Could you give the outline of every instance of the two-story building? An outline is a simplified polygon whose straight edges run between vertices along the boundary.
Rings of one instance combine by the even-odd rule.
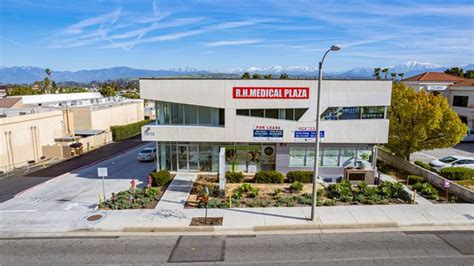
[[[221,147],[225,149],[226,169],[245,172],[254,172],[273,169],[285,173],[291,170],[312,170],[315,159],[315,121],[318,80],[265,80],[223,79],[160,79],[144,78],[140,80],[140,98],[155,101],[157,119],[155,124],[142,127],[142,140],[156,142],[158,154],[157,169],[165,169],[173,171],[196,171],[217,172],[219,167],[219,154]],[[341,176],[345,167],[361,165],[372,166],[374,145],[387,142],[389,125],[386,112],[391,100],[391,81],[369,80],[324,80],[322,84],[321,99],[321,131],[322,141],[319,161],[322,176]]]

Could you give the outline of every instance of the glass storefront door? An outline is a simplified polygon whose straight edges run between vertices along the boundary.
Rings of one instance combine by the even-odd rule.
[[[186,145],[177,145],[177,149],[178,165],[178,171],[188,171],[188,146]]]
[[[199,156],[198,147],[197,145],[189,145],[188,148],[189,159],[188,166],[188,171],[197,171],[198,169]]]

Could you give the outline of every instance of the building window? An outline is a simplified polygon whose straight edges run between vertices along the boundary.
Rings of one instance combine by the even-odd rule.
[[[320,148],[320,155],[318,159],[318,164],[323,167],[344,167],[344,168],[352,166],[371,166],[372,154],[372,150],[365,148],[355,149],[357,148],[328,147]],[[289,152],[289,167],[314,167],[315,156],[314,147],[290,147]]]
[[[219,126],[224,126],[225,123],[224,110],[225,109],[202,106],[172,103],[162,102],[156,102],[157,116],[157,124],[162,125],[196,125]]]
[[[306,108],[299,108],[295,109],[291,108],[292,109],[237,109],[235,114],[242,116],[246,116],[261,117],[275,119],[287,120],[291,120],[295,121],[299,120],[308,109]]]
[[[385,106],[368,106],[366,107],[330,107],[325,110],[321,116],[321,120],[347,120],[368,119],[385,119]]]
[[[453,96],[453,104],[451,105],[458,107],[467,107],[468,105],[468,96]]]
[[[306,148],[302,147],[290,147],[289,154],[289,166],[296,167],[302,167],[306,166]]]

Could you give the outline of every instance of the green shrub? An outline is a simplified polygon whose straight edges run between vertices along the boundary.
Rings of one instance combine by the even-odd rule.
[[[279,172],[274,170],[270,171],[260,171],[255,174],[254,179],[253,179],[255,183],[283,183],[284,179],[283,175]]]
[[[141,133],[141,130],[142,126],[149,124],[154,120],[145,120],[125,125],[117,126],[112,126],[110,127],[112,134],[113,141],[118,141],[126,139],[137,135]]]
[[[216,198],[212,198],[208,200],[207,208],[226,208],[226,202]],[[205,208],[205,205],[204,206]]]
[[[313,171],[289,171],[286,175],[286,180],[288,183],[292,183],[296,181],[298,181],[302,183],[312,183],[313,179]]]
[[[417,165],[427,170],[432,171],[433,171],[433,168],[427,163],[420,161],[416,161],[414,162],[416,166]]]
[[[449,168],[445,168],[441,169],[440,174],[444,177],[451,180],[465,180],[472,179],[474,176],[474,169],[467,168],[463,167],[447,167]]]
[[[322,203],[326,206],[334,206],[336,205],[336,201],[332,199],[328,199]]]
[[[348,199],[348,197],[352,197],[352,187],[349,181],[345,180],[343,180],[339,183],[330,185],[328,188],[329,192],[329,196],[332,198],[344,198]]]
[[[282,191],[283,190],[279,188],[275,188],[277,189],[274,189],[273,194],[274,196],[278,196]]]
[[[423,195],[425,197],[429,199],[434,199],[438,198],[438,193],[437,189],[432,186],[431,184],[427,183],[418,183],[414,185],[413,184],[412,188]]]
[[[287,207],[294,207],[296,204],[294,197],[282,196],[278,198],[276,203],[277,207],[282,207],[280,206]]]
[[[243,193],[247,193],[250,192],[253,188],[253,186],[251,184],[245,183],[241,185],[234,190],[235,192],[236,190],[241,192]]]
[[[260,193],[260,189],[258,188],[253,187],[249,192],[249,196],[253,198],[254,198],[258,197]]]
[[[227,182],[232,183],[240,183],[244,180],[244,176],[242,172],[235,172],[227,171],[225,174],[225,175]]]
[[[403,185],[401,183],[395,182],[393,183],[392,184],[392,197],[394,198],[398,198],[404,201],[405,202],[409,203],[412,201],[411,196],[405,189]]]
[[[420,176],[414,175],[409,175],[408,178],[408,184],[411,185],[418,183],[420,183],[424,181],[424,178]]]
[[[296,181],[292,183],[289,188],[291,191],[298,192],[302,191],[304,187],[303,183],[299,182],[300,181]]]
[[[300,204],[307,205],[311,205],[312,203],[312,198],[311,194],[307,193],[305,193],[299,196],[295,196],[294,199]]]
[[[167,184],[171,181],[171,175],[169,171],[165,170],[162,170],[158,172],[151,172],[150,174],[152,178],[152,186],[156,187],[159,186],[163,186]]]

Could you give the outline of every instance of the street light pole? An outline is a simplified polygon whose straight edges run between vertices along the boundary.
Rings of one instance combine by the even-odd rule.
[[[341,46],[337,45],[332,45],[330,49],[327,50],[319,63],[318,89],[317,93],[316,108],[316,117],[315,140],[315,154],[314,165],[313,178],[312,197],[311,220],[315,221],[316,216],[315,214],[315,210],[317,202],[317,178],[319,174],[319,167],[318,162],[319,154],[320,134],[319,136],[320,128],[320,98],[321,94],[322,74],[322,69],[323,63],[327,55],[331,51],[337,51],[341,49]]]

